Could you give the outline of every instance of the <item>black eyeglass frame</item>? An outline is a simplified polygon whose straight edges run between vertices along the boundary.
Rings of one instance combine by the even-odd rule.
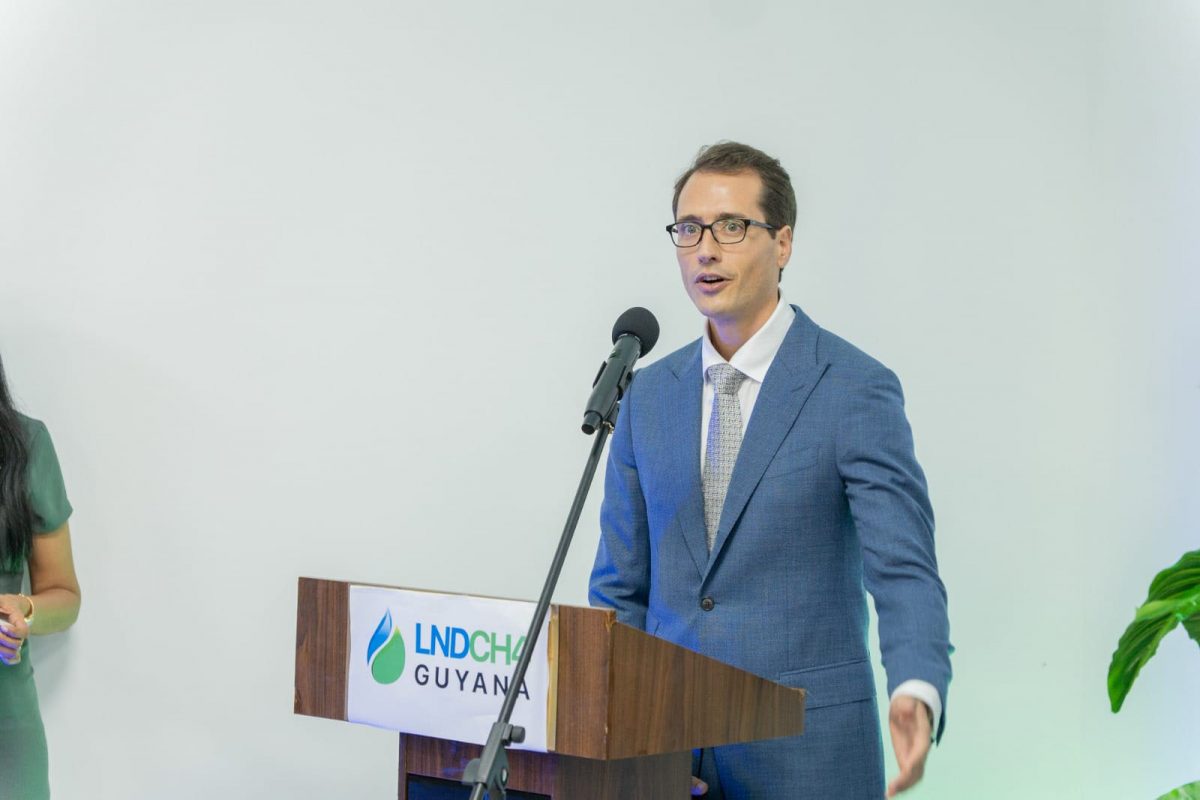
[[[779,230],[776,226],[749,218],[723,217],[707,225],[701,225],[694,221],[686,220],[673,222],[664,227],[676,248],[685,248],[696,247],[702,242],[704,231],[708,230],[714,241],[720,244],[736,244],[744,241],[750,227],[760,227],[772,231]],[[746,226],[742,238],[735,241],[722,241],[718,239],[714,230],[714,226],[730,220],[741,221]],[[700,225],[700,235],[695,243],[687,245],[680,245],[675,240],[675,234],[673,230],[676,226],[684,223]]]

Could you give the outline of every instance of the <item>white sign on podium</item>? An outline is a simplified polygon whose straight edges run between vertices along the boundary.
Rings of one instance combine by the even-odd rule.
[[[347,717],[350,721],[430,737],[484,744],[497,717],[513,670],[522,650],[535,607],[534,603],[420,591],[351,585],[349,597],[350,631],[350,662],[348,666]],[[546,753],[549,676],[547,620],[540,634],[511,722],[526,728],[526,742],[512,747]]]

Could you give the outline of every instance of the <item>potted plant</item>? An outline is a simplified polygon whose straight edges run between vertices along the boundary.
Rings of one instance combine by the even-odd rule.
[[[1139,672],[1154,654],[1162,638],[1181,623],[1189,636],[1200,645],[1200,549],[1184,554],[1177,563],[1160,572],[1151,583],[1147,599],[1137,610],[1133,621],[1124,632],[1112,657],[1108,673],[1108,692],[1113,713],[1119,711]],[[1162,795],[1158,800],[1200,800],[1200,781],[1195,781]]]

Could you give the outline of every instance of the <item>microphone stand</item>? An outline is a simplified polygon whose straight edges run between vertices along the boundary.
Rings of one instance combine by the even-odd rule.
[[[470,800],[483,800],[486,791],[490,800],[505,800],[509,774],[506,748],[513,743],[522,743],[525,737],[525,729],[510,722],[517,698],[528,668],[572,539],[606,441],[614,427],[619,409],[619,398],[615,400],[599,426],[545,583],[526,637],[524,646],[507,689],[498,719],[493,725],[480,758],[469,761],[461,782],[474,787]]]

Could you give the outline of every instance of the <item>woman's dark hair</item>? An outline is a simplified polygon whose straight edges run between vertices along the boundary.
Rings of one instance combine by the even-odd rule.
[[[35,522],[35,516],[28,490],[29,445],[25,426],[14,408],[4,375],[3,364],[0,360],[0,570],[13,571],[21,569],[29,554]]]

